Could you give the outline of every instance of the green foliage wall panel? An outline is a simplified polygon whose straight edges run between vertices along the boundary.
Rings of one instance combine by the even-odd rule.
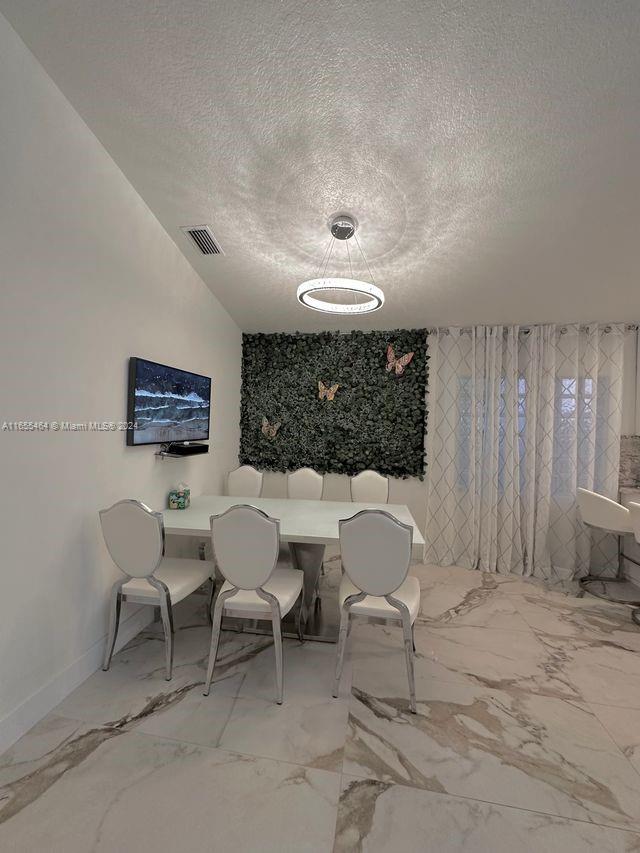
[[[397,330],[386,332],[368,332],[301,334],[244,334],[243,341],[240,462],[265,470],[286,471],[308,466],[322,473],[354,474],[369,468],[394,477],[424,476],[425,395],[427,380],[427,336],[425,330]],[[386,370],[388,344],[392,345],[398,357],[413,350],[415,355],[400,377]],[[319,399],[318,381],[328,386],[340,383],[333,400]],[[263,418],[281,425],[273,438],[263,435]]]

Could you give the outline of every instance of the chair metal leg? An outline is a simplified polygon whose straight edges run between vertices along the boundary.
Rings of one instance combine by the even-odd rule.
[[[165,663],[166,669],[165,680],[170,681],[172,677],[174,638],[174,627],[171,600],[169,594],[165,594],[161,599],[161,611],[163,627],[165,639]]]
[[[277,704],[282,704],[283,698],[283,668],[282,645],[281,622],[282,617],[278,600],[274,595],[259,587],[255,591],[260,598],[269,603],[271,608],[276,669],[276,676]]]
[[[281,628],[281,620],[279,607],[277,604],[272,609],[272,617],[274,645],[276,672],[276,682],[277,704],[281,705],[283,701],[283,658]]]
[[[623,551],[623,536],[619,535],[617,539],[618,564],[616,577],[620,580],[624,579],[624,575],[625,561]]]
[[[210,648],[207,672],[205,682],[204,696],[208,696],[213,675],[219,642],[224,605],[224,601],[227,596],[219,596],[214,611],[212,619],[212,630]]]
[[[213,626],[213,620],[212,609],[216,588],[216,583],[215,576],[211,576],[210,581],[211,585],[210,592],[207,604],[207,616],[209,624]]]
[[[366,593],[361,592],[346,598],[342,604],[337,653],[334,686],[332,694],[334,698],[338,698],[340,681],[342,674],[347,637],[350,625],[350,609],[353,604],[362,600],[366,597]]]
[[[616,585],[629,588],[634,586],[625,573],[625,565],[627,561],[636,565],[640,565],[638,561],[623,552],[624,537],[620,535],[617,537],[618,543],[618,567],[615,577],[609,577],[602,573],[595,575],[590,569],[588,574],[579,579],[580,594],[588,593],[604,600],[633,607],[637,607],[640,602],[640,595],[630,597],[616,592]]]
[[[414,654],[415,648],[413,634],[413,627],[410,621],[410,617],[407,611],[403,616],[402,621],[406,662],[410,696],[410,710],[414,715],[416,712],[415,679],[414,674]]]
[[[414,627],[415,629],[415,623],[411,625],[412,645],[413,651],[415,655],[416,650],[415,637],[415,632]]]
[[[121,589],[127,578],[114,582],[111,593],[109,623],[109,628],[103,665],[103,671],[109,670],[117,636],[120,618],[122,597]]]
[[[316,580],[314,592],[314,611],[316,614],[320,612],[322,608],[322,599],[320,593],[320,575],[324,573],[324,564],[321,564],[321,571]]]
[[[305,602],[304,583],[300,595],[300,603],[296,618],[296,625],[299,641],[304,644],[304,628],[306,625],[307,618]]]
[[[401,601],[389,594],[384,596],[387,602],[396,608],[399,612],[402,624],[404,643],[410,698],[410,709],[412,713],[416,713],[415,679],[414,674],[414,653],[415,649],[413,625],[408,607]]]
[[[175,631],[171,599],[169,590],[165,583],[161,581],[152,574],[147,577],[148,582],[157,590],[159,594],[161,614],[165,638],[166,680],[170,681],[172,677],[173,655],[173,635]]]
[[[342,608],[341,615],[336,661],[336,666],[334,680],[334,684],[332,694],[334,698],[338,698],[339,694],[339,688],[343,667],[347,636],[350,624],[350,618],[348,609]]]

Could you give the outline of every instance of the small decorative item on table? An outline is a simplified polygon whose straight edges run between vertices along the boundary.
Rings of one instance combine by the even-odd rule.
[[[182,510],[188,508],[190,504],[190,489],[186,484],[181,483],[169,492],[168,503],[170,509]]]

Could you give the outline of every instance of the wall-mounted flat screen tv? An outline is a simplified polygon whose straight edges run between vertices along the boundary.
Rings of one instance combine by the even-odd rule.
[[[128,418],[127,445],[138,445],[205,440],[209,439],[211,378],[132,356],[129,363]]]

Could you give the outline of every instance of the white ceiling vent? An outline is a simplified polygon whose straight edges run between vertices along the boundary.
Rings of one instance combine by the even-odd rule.
[[[221,248],[215,238],[209,225],[199,225],[197,226],[185,226],[180,229],[188,236],[189,236],[201,253],[205,255],[209,255],[224,254]]]

